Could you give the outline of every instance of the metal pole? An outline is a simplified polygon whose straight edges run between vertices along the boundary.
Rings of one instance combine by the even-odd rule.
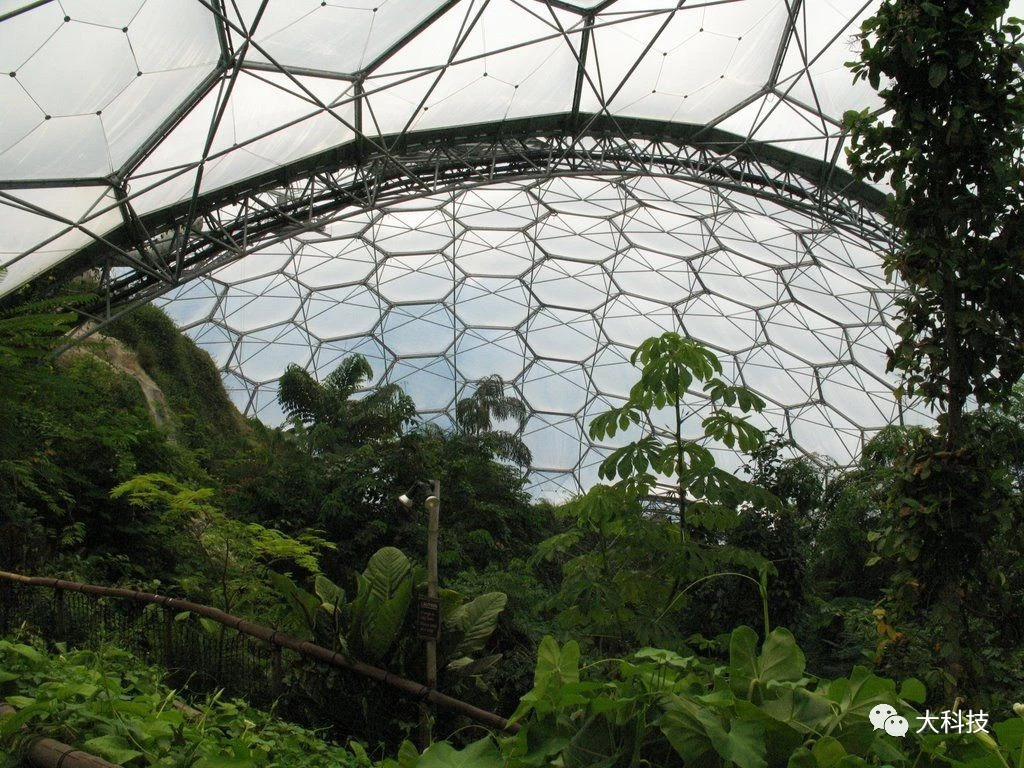
[[[433,482],[433,494],[425,502],[428,514],[427,559],[427,598],[438,599],[438,581],[437,548],[439,527],[440,481],[436,479]],[[437,686],[437,638],[426,640],[426,685],[428,689],[435,690]],[[426,702],[420,702],[420,746],[422,751],[430,745],[432,738],[430,721],[431,715],[431,706]]]
[[[163,659],[165,668],[169,670],[173,669],[175,656],[174,651],[174,616],[171,609],[165,608],[163,612]]]
[[[280,646],[271,645],[271,680],[272,696],[278,698],[283,694],[283,690],[282,650]]]

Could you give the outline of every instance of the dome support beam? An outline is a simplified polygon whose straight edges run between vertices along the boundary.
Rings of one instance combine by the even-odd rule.
[[[76,258],[72,274],[103,264],[112,267],[100,301],[84,310],[98,322],[108,321],[126,307],[156,298],[178,285],[214,271],[258,249],[319,228],[377,204],[415,198],[507,179],[631,173],[689,180],[760,197],[789,209],[798,210],[885,247],[891,234],[880,212],[881,195],[852,181],[840,172],[828,179],[824,164],[793,156],[788,164],[778,150],[761,157],[756,146],[712,129],[696,147],[671,134],[658,136],[657,126],[638,121],[631,127],[636,138],[626,143],[619,137],[620,117],[616,130],[576,137],[557,129],[560,123],[536,119],[522,122],[517,132],[507,124],[454,131],[408,134],[396,139],[388,155],[363,148],[365,157],[335,155],[333,168],[312,162],[308,168],[285,168],[248,186],[224,189],[146,216],[133,216],[129,200],[121,202],[134,224],[135,237],[126,225]],[[149,250],[165,259],[157,266],[137,252],[139,232],[157,233],[152,242],[172,242],[175,247]],[[397,169],[389,154],[401,154]]]

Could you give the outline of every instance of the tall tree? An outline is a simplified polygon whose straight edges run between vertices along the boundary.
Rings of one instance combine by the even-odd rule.
[[[901,318],[888,368],[903,372],[905,391],[940,406],[939,433],[906,446],[899,456],[888,500],[875,532],[878,557],[896,566],[889,597],[897,620],[934,626],[949,701],[971,687],[969,616],[977,584],[998,576],[987,568],[1019,504],[1011,487],[993,479],[993,454],[964,417],[969,400],[1004,407],[1024,371],[1024,54],[1019,21],[1004,18],[1009,0],[886,0],[862,28],[860,61],[850,63],[856,78],[867,79],[883,99],[884,111],[846,114],[853,142],[848,154],[853,172],[863,178],[891,183],[890,213],[899,238],[884,260],[889,277],[898,276],[905,288],[898,300]]]
[[[292,422],[308,430],[310,447],[315,452],[336,451],[345,446],[354,447],[398,437],[402,431],[415,417],[415,406],[411,398],[397,385],[391,384],[374,388],[360,397],[356,396],[373,377],[372,368],[362,355],[353,355],[346,358],[320,383],[298,365],[289,365],[279,382],[279,401]]]
[[[505,392],[506,386],[500,375],[494,374],[477,381],[476,389],[473,394],[458,401],[456,405],[456,423],[459,433],[475,442],[494,457],[512,462],[521,467],[528,467],[532,459],[531,452],[522,439],[521,435],[529,415],[526,406],[522,400]],[[493,428],[498,423],[512,420],[518,428],[513,432]]]
[[[892,186],[891,217],[899,232],[898,243],[885,259],[889,276],[898,275],[907,288],[898,301],[902,317],[888,367],[904,372],[907,394],[920,394],[946,410],[939,423],[948,449],[954,449],[962,433],[962,413],[971,395],[981,403],[1004,403],[1024,371],[1024,83],[1021,68],[1024,55],[1018,21],[1003,19],[1009,0],[948,0],[938,3],[916,0],[887,0],[862,28],[860,61],[850,63],[857,79],[866,79],[879,93],[886,108],[876,115],[868,110],[846,114],[853,141],[848,154],[854,174],[877,181],[887,179]]]
[[[705,615],[687,625],[698,612],[690,601],[693,589],[717,577],[738,578],[764,598],[763,580],[771,566],[761,555],[726,543],[724,534],[740,524],[743,509],[777,509],[778,501],[772,494],[739,479],[717,465],[713,449],[716,443],[748,454],[763,445],[764,433],[733,409],[749,414],[761,411],[765,403],[746,387],[729,385],[719,377],[723,368],[713,353],[698,342],[670,332],[645,340],[631,355],[631,363],[641,371],[624,404],[596,416],[589,426],[590,437],[598,442],[629,430],[642,436],[610,453],[599,466],[599,476],[615,485],[597,485],[565,508],[569,518],[575,518],[573,528],[546,541],[539,549],[538,558],[566,558],[557,603],[564,607],[559,620],[576,632],[591,636],[603,652],[620,651],[635,644],[674,647],[687,633],[706,630]],[[701,422],[702,437],[688,440],[684,426],[697,384],[702,385],[709,407]],[[659,426],[666,415],[669,424]]]

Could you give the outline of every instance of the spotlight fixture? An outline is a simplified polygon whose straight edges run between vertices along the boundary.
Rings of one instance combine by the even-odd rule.
[[[397,499],[398,502],[408,509],[412,509],[415,503],[416,497],[422,493],[429,495],[433,494],[434,484],[432,480],[418,480],[410,486],[406,492],[400,495]]]

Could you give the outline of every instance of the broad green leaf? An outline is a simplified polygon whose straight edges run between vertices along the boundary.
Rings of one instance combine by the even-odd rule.
[[[759,661],[760,671],[759,677],[764,681],[792,681],[800,679],[804,674],[806,661],[804,654],[798,646],[794,637],[788,629],[780,627],[771,631],[764,643]]]
[[[823,695],[799,686],[777,687],[772,698],[763,702],[760,707],[766,714],[804,734],[818,733],[832,714],[831,701]]]
[[[893,707],[897,702],[895,681],[874,676],[864,667],[856,666],[849,679],[842,678],[832,681],[828,686],[827,695],[836,705],[826,728],[842,742],[847,751],[856,754],[863,754],[874,740],[875,732],[869,720],[870,710],[878,704],[888,704]]]
[[[914,678],[908,678],[901,683],[899,694],[900,698],[906,701],[917,703],[925,703],[927,696],[926,688],[922,682]]]
[[[372,596],[382,602],[391,598],[398,590],[411,573],[411,564],[406,555],[398,549],[393,547],[384,547],[372,555],[364,572],[365,577]]]
[[[545,636],[538,650],[538,660],[535,670],[533,690],[521,697],[521,703],[512,717],[513,721],[519,720],[531,711],[535,709],[542,713],[551,711],[555,702],[559,701],[559,695],[563,685],[579,683],[579,668],[580,647],[576,641],[570,640],[562,647],[550,636]]]
[[[315,624],[316,614],[319,608],[320,601],[316,596],[297,586],[289,576],[268,569],[268,577],[272,586],[285,601],[297,624],[307,628],[311,633]]]
[[[880,703],[894,704],[895,694],[895,681],[874,676],[864,667],[856,666],[849,679],[843,678],[832,681],[828,687],[827,696],[839,705],[840,717],[851,716],[868,720],[871,708]]]
[[[557,669],[560,656],[560,649],[557,642],[550,635],[544,637],[538,649],[538,661],[535,669],[534,684],[534,690],[542,695]]]
[[[696,660],[693,656],[686,657],[669,650],[648,647],[642,648],[634,653],[634,657],[638,659],[644,659],[653,661],[659,664],[681,670],[688,670],[694,665]]]
[[[557,672],[563,682],[576,683],[580,681],[579,672],[580,646],[575,640],[570,640],[563,646],[559,655],[557,667]]]
[[[659,721],[660,728],[673,747],[686,764],[702,764],[702,756],[712,749],[725,761],[741,768],[767,768],[764,726],[760,722],[746,719],[722,720],[699,703],[686,697],[670,696],[664,705],[665,711]]]
[[[14,714],[5,716],[0,719],[0,737],[6,737],[18,731],[31,720],[37,717],[46,715],[47,709],[45,705],[41,703],[32,703],[31,705],[19,710]],[[8,701],[12,697],[8,697]]]
[[[367,606],[367,613],[362,625],[360,638],[367,659],[375,661],[382,660],[387,652],[396,640],[404,622],[412,600],[412,579],[410,573],[407,578],[395,585],[395,590],[392,596],[384,602],[378,602],[371,599]]]
[[[466,657],[461,658],[451,662],[447,665],[447,669],[454,674],[462,676],[473,676],[481,674],[496,665],[502,659],[502,654],[494,654],[476,660]]]
[[[829,766],[837,764],[847,753],[845,749],[837,739],[827,736],[818,740],[813,746],[811,751],[820,766]]]
[[[660,729],[676,752],[683,760],[685,764],[699,764],[703,755],[714,749],[703,722],[697,715],[702,711],[699,706],[683,697],[671,696],[664,705],[665,711],[658,721]]]
[[[734,693],[738,696],[746,696],[750,681],[758,677],[757,648],[758,635],[754,630],[746,626],[740,626],[733,630],[730,638],[729,653],[729,662],[730,685]]]
[[[805,748],[801,748],[791,754],[786,768],[821,768],[815,759],[811,751]]]
[[[765,736],[764,728],[760,723],[739,719],[731,722],[731,727],[728,731],[709,713],[703,713],[702,718],[708,730],[708,734],[716,751],[723,759],[732,763],[741,768],[767,768]]]
[[[10,645],[9,650],[24,658],[37,663],[41,663],[45,661],[45,657],[38,651],[34,648],[28,645],[20,643]]]
[[[421,755],[415,768],[502,768],[505,763],[490,737],[486,737],[470,744],[459,751],[446,742],[439,742],[432,745]]]
[[[419,758],[419,753],[413,743],[404,739],[398,751],[397,757],[398,765],[402,768],[416,768]]]
[[[323,605],[330,606],[326,608],[330,613],[343,608],[346,602],[346,596],[344,590],[328,578],[322,574],[316,574],[314,585],[314,590],[316,594],[320,599]]]
[[[751,683],[756,680],[762,688],[771,682],[799,680],[802,676],[805,668],[805,658],[790,630],[778,627],[770,633],[765,641],[760,655],[756,654],[757,633],[748,627],[742,626],[733,631],[730,642],[730,687],[737,696],[747,697],[752,690]]]
[[[83,750],[97,755],[119,765],[143,755],[140,751],[133,749],[126,739],[120,736],[110,734],[86,740],[83,744]]]
[[[457,643],[450,655],[455,657],[472,655],[482,649],[498,624],[498,619],[507,602],[507,596],[500,592],[491,592],[477,597],[453,610],[447,623],[456,634]]]

